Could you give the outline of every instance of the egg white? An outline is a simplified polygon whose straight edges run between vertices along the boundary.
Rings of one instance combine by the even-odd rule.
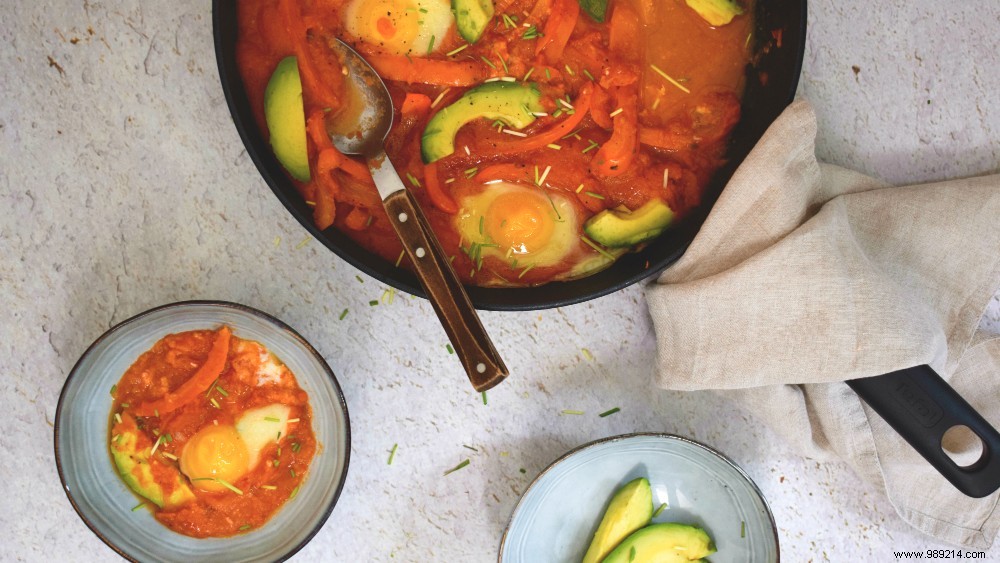
[[[289,406],[278,404],[273,404],[245,411],[235,424],[236,429],[247,448],[249,454],[248,463],[248,471],[252,471],[260,460],[261,451],[269,444],[275,442],[279,432],[282,437],[287,435],[288,420],[291,410]]]
[[[400,55],[422,56],[440,51],[447,35],[454,21],[450,0],[350,0],[344,15],[344,26],[348,33],[359,40],[378,47],[387,52]],[[387,37],[381,34],[376,24],[379,18],[387,18],[397,31],[393,37]]]

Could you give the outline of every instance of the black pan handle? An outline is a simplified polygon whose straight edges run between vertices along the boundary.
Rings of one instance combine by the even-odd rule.
[[[1000,434],[990,424],[929,366],[921,365],[879,376],[847,381],[848,385],[904,438],[920,454],[961,492],[971,497],[980,498],[989,495],[1000,488]],[[981,439],[983,450],[979,459],[969,466],[959,466],[942,450],[942,439],[946,431],[958,425],[965,425]]]

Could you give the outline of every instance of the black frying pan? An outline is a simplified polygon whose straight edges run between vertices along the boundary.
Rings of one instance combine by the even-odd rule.
[[[727,164],[716,173],[708,187],[700,209],[642,251],[624,256],[603,272],[576,281],[553,283],[533,288],[466,288],[477,309],[518,311],[542,309],[573,304],[609,294],[662,271],[680,257],[697,232],[728,180],[769,126],[795,97],[805,44],[806,0],[757,0],[753,44],[758,55],[747,69],[742,118],[733,131]],[[881,376],[847,382],[854,390],[944,476],[967,496],[983,497],[1000,488],[1000,434],[935,373],[925,365]],[[355,267],[385,283],[412,294],[424,296],[416,277],[367,251],[332,227],[320,232],[312,222],[312,212],[288,179],[256,125],[237,66],[235,54],[237,35],[236,0],[213,0],[213,19],[216,54],[223,88],[237,129],[253,161],[278,199],[311,235]],[[983,440],[983,454],[977,462],[961,468],[940,448],[943,434],[954,425],[966,425]],[[780,30],[781,46],[775,44],[774,30]]]

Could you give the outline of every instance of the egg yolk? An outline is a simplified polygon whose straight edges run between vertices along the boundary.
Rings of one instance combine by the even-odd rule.
[[[514,253],[523,254],[537,251],[545,247],[552,237],[554,229],[552,207],[546,199],[538,195],[521,192],[509,192],[498,195],[489,206],[485,213],[484,228],[487,234],[503,248],[512,248]]]
[[[350,28],[365,41],[377,44],[390,51],[401,53],[409,51],[419,31],[420,12],[407,0],[357,0],[354,11],[355,25]]]
[[[212,425],[204,428],[193,435],[185,445],[180,456],[180,470],[190,478],[194,487],[207,491],[220,491],[228,489],[218,479],[231,484],[247,473],[249,453],[247,448],[236,429],[229,425]]]

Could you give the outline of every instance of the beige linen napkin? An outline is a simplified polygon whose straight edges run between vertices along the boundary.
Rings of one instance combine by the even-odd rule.
[[[795,102],[778,118],[734,175],[697,236],[682,258],[646,289],[658,344],[658,382],[665,389],[719,389],[772,427],[806,455],[823,459],[842,458],[868,481],[882,485],[901,517],[923,532],[949,542],[982,548],[990,546],[1000,527],[999,493],[975,500],[957,491],[842,382],[928,363],[995,427],[1000,428],[1000,339],[976,332],[982,313],[1000,284],[1000,175],[907,187],[891,187],[858,173],[817,162],[813,152],[817,121],[807,102]],[[970,443],[951,446],[969,449]]]

